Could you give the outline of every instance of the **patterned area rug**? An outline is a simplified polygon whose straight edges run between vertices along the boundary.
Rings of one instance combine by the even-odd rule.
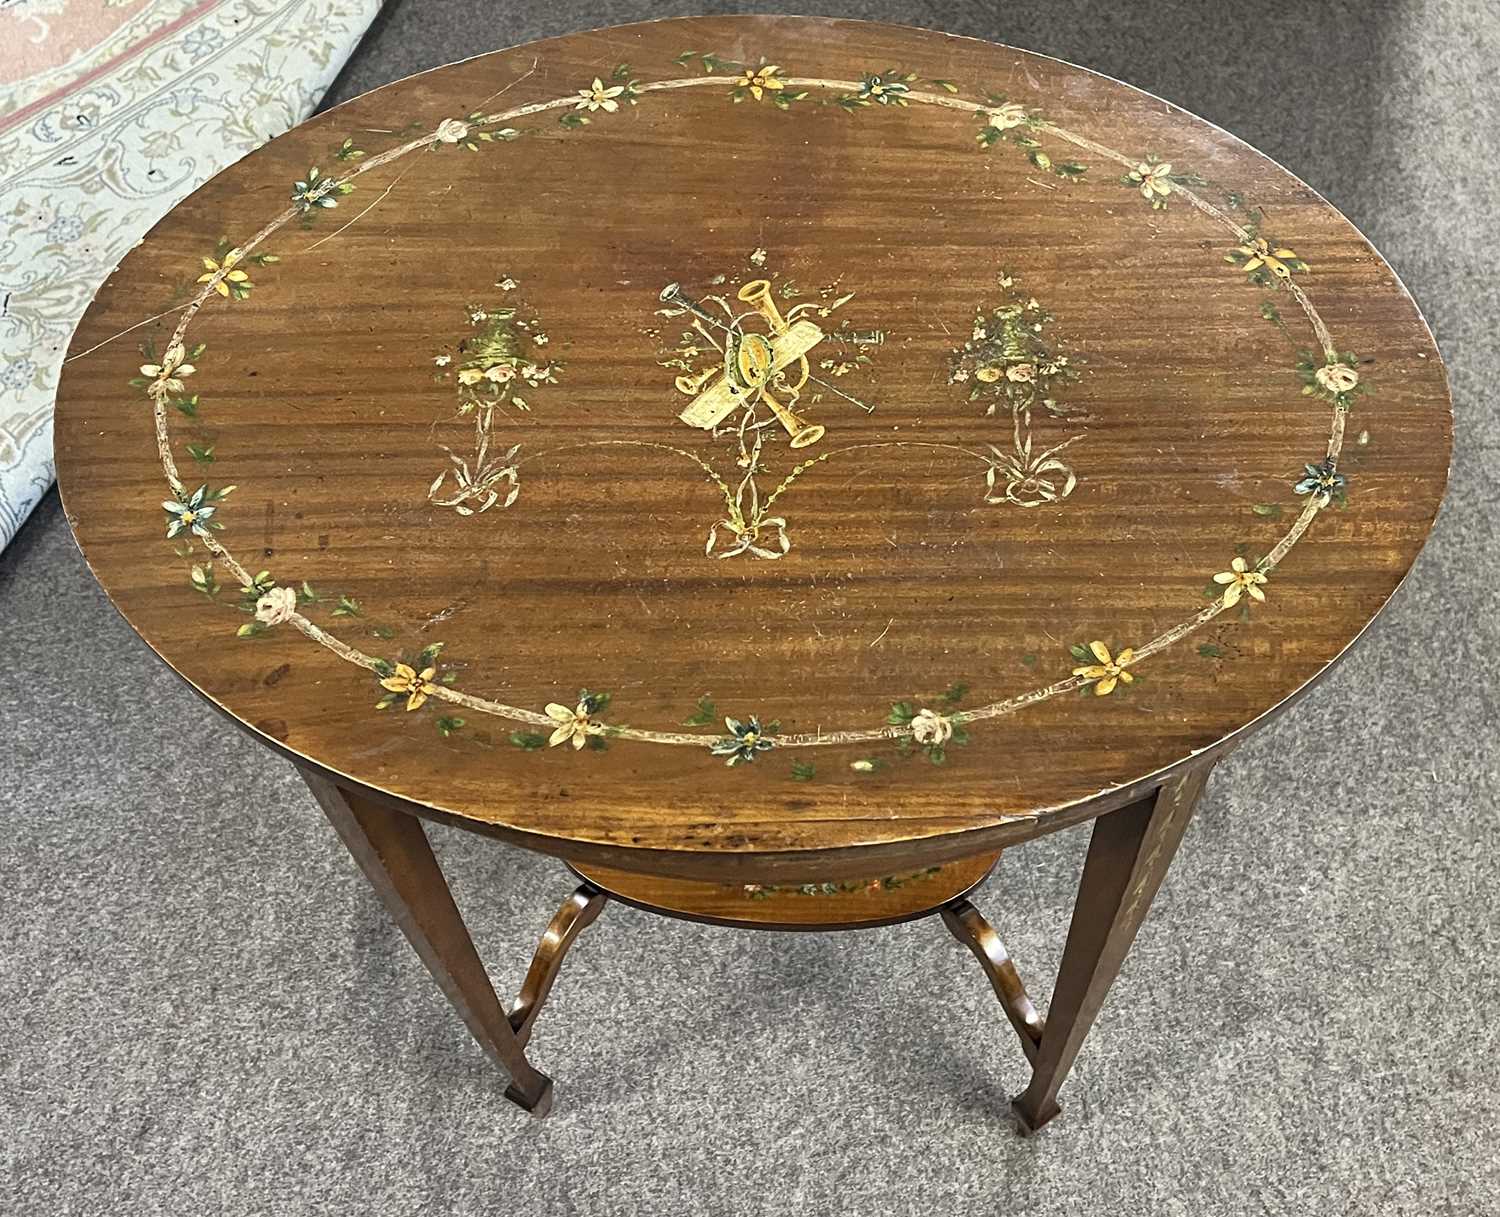
[[[127,250],[176,202],[225,166],[297,123],[314,108],[378,10],[380,0],[0,0],[0,548],[8,542],[53,480],[51,418],[60,366],[70,335],[97,287]]]

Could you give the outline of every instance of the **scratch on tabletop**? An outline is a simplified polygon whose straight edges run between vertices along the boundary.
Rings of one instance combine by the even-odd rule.
[[[383,201],[418,162],[414,161],[400,174],[367,206],[343,225],[331,233],[312,244],[305,252],[310,252],[343,233],[367,214]]]
[[[523,73],[494,93],[483,99],[475,106],[473,112],[478,110],[517,85],[535,73],[537,69],[539,60],[534,58],[531,66]]]
[[[189,307],[188,302],[178,306],[142,320],[102,340],[93,346],[77,354],[69,356],[64,362],[70,363],[94,352],[106,345],[144,326],[176,313],[180,312]]]

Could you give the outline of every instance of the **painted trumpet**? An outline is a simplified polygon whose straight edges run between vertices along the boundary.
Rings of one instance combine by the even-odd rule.
[[[678,390],[697,395],[678,417],[690,425],[711,430],[737,408],[759,396],[788,433],[791,448],[807,447],[822,438],[826,428],[805,422],[767,389],[772,378],[795,363],[799,365],[798,379],[788,387],[795,398],[810,376],[806,354],[825,337],[820,327],[803,319],[788,325],[771,297],[769,280],[762,279],[743,284],[736,296],[766,320],[771,331],[770,336],[744,331],[737,323],[727,327],[683,294],[679,284],[671,284],[660,293],[662,301],[684,309],[726,331],[724,374],[705,389],[703,384],[717,373],[677,378]]]
[[[703,388],[706,383],[719,373],[719,369],[711,368],[696,375],[681,374],[675,378],[675,386],[681,392],[689,396],[696,396]]]

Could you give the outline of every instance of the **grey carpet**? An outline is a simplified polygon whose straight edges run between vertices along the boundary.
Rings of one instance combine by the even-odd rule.
[[[536,1123],[501,1100],[502,1084],[452,1016],[287,767],[206,710],[133,636],[90,581],[51,499],[0,559],[0,817],[0,1211],[10,1214],[590,1213],[1493,1214],[1500,1210],[1500,1021],[1496,674],[1497,359],[1493,197],[1500,21],[1491,2],[909,4],[820,6],[1010,41],[1133,80],[1243,135],[1325,192],[1383,249],[1422,301],[1450,363],[1459,421],[1452,490],[1431,545],[1380,625],[1323,687],[1222,765],[1170,879],[1068,1088],[1066,1116],[1038,1139],[1017,1140],[998,1118],[1025,1071],[975,963],[931,923],[840,937],[757,935],[671,923],[615,907],[581,940],[535,1036],[534,1058],[558,1079],[556,1115]],[[338,83],[338,97],[495,45],[687,8],[558,0],[544,6],[405,0],[391,8]],[[539,930],[570,885],[557,863],[438,829],[434,839],[501,989],[514,989]],[[1084,840],[1076,831],[1018,850],[982,899],[1027,971],[1041,980],[1055,965]]]

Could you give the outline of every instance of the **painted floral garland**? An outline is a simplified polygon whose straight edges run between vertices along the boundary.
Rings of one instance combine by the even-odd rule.
[[[993,94],[980,103],[962,98],[949,80],[927,80],[938,92],[919,90],[917,74],[889,68],[854,81],[783,76],[779,64],[748,65],[689,51],[675,63],[701,66],[706,75],[641,82],[623,65],[570,95],[490,114],[472,113],[370,157],[347,138],[332,155],[345,169],[331,176],[314,167],[292,186],[290,205],[238,247],[224,242],[203,262],[197,288],[159,359],[148,344],[140,375],[131,381],[152,402],[159,459],[173,497],[163,502],[169,539],[184,535],[201,541],[212,561],[191,567],[192,585],[212,599],[221,593],[212,562],[231,572],[241,587],[240,607],[254,618],[238,630],[245,637],[287,624],[348,662],[372,673],[385,692],[377,705],[417,710],[430,700],[547,732],[516,730],[510,741],[524,750],[565,744],[600,747],[609,739],[701,748],[732,766],[778,749],[891,742],[941,763],[949,747],[966,742],[968,726],[1065,693],[1089,689],[1100,697],[1132,684],[1134,668],[1230,610],[1265,600],[1267,580],[1325,507],[1344,501],[1345,477],[1337,470],[1348,410],[1367,389],[1354,355],[1338,351],[1312,302],[1292,276],[1308,269],[1293,250],[1262,235],[1254,221],[1240,222],[1196,191],[1208,183],[1152,156],[1131,158],[1053,124],[1031,106]],[[306,582],[299,589],[277,584],[266,571],[251,573],[219,540],[220,508],[235,486],[188,488],[173,455],[167,419],[173,411],[195,418],[200,400],[186,388],[205,347],[186,345],[187,329],[199,310],[216,298],[246,300],[254,288],[250,271],[279,261],[259,247],[283,226],[337,208],[363,174],[414,152],[466,148],[521,138],[514,121],[557,110],[562,127],[578,129],[652,93],[685,88],[722,88],[733,103],[768,103],[781,110],[810,103],[813,93],[853,114],[871,107],[939,106],[976,119],[981,150],[1009,143],[1035,168],[1069,181],[1085,176],[1087,165],[1054,159],[1040,139],[1044,136],[1123,167],[1120,181],[1158,211],[1178,198],[1223,226],[1237,242],[1225,257],[1259,287],[1290,295],[1312,326],[1318,349],[1302,353],[1296,368],[1306,393],[1333,405],[1328,447],[1292,488],[1305,502],[1283,537],[1262,557],[1240,553],[1212,578],[1212,603],[1140,645],[1114,648],[1097,639],[1071,648],[1077,667],[1047,685],[969,709],[959,708],[966,690],[956,687],[930,705],[896,702],[885,723],[846,730],[786,733],[754,716],[724,718],[724,731],[657,731],[604,722],[609,695],[587,691],[535,711],[460,691],[440,663],[441,643],[395,661],[363,653],[310,619],[306,611],[321,599]],[[705,697],[683,726],[708,726],[717,720],[716,707]],[[453,712],[436,719],[444,736],[463,728],[466,721]],[[358,603],[345,595],[331,611],[334,617],[361,615]],[[885,763],[874,756],[852,761],[855,773],[873,773]],[[189,456],[205,465],[214,459],[212,448],[188,443]],[[1261,316],[1286,330],[1272,298],[1262,301]],[[811,762],[795,762],[791,777],[807,781],[816,773]],[[1230,210],[1243,204],[1230,194]]]

